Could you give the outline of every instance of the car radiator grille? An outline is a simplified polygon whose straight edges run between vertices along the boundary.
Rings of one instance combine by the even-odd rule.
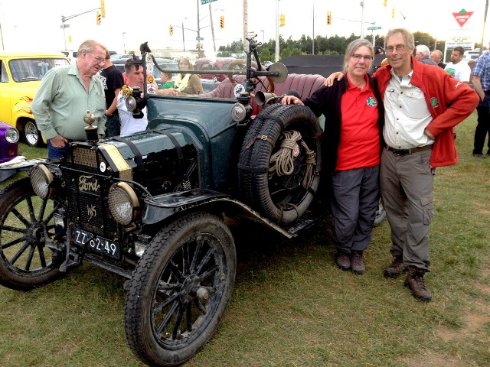
[[[101,236],[112,238],[117,235],[117,224],[112,217],[108,204],[108,194],[110,186],[114,182],[109,175],[100,174],[96,169],[98,165],[97,160],[96,151],[92,149],[85,149],[76,147],[68,161],[66,166],[62,167],[63,175],[65,183],[67,207],[67,215],[70,220],[77,227]]]

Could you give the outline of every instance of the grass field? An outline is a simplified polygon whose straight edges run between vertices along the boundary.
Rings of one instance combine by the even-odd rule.
[[[237,280],[234,293],[221,325],[213,339],[197,356],[187,363],[186,367],[219,366],[267,367],[284,366],[434,366],[439,367],[490,366],[490,157],[484,160],[473,158],[471,153],[476,113],[457,128],[457,142],[460,159],[459,165],[437,170],[435,185],[436,214],[431,231],[432,272],[425,276],[434,300],[426,304],[415,300],[403,285],[403,279],[389,280],[382,277],[382,270],[389,262],[389,228],[386,222],[374,230],[372,242],[366,254],[367,273],[361,277],[337,269],[333,262],[334,251],[321,224],[292,240],[285,240],[270,232],[236,228],[239,258]],[[127,347],[124,331],[123,309],[124,305],[123,280],[86,263],[58,281],[36,290],[24,293],[0,287],[0,367],[46,366],[142,366]],[[24,154],[33,156],[37,150]]]

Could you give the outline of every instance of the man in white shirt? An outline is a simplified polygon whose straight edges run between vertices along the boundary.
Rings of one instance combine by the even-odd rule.
[[[117,107],[121,124],[120,136],[126,136],[140,131],[144,131],[148,125],[147,112],[146,107],[141,110],[143,114],[142,118],[135,118],[132,113],[127,110],[126,105],[126,99],[122,91],[119,94],[117,102]],[[143,67],[138,59],[128,59],[125,64],[125,71],[127,79],[127,85],[132,88],[138,87],[142,91],[144,91],[144,80]]]
[[[464,82],[469,83],[470,80],[471,70],[467,63],[463,61],[464,53],[464,48],[460,46],[456,46],[453,50],[450,57],[451,62],[446,65],[445,70],[451,74],[454,77],[460,81]]]

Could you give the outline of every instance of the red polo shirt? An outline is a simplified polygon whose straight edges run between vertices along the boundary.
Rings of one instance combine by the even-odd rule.
[[[341,100],[341,116],[342,114],[340,141],[336,169],[339,170],[346,170],[360,168],[372,167],[380,164],[380,146],[378,120],[378,102],[368,81],[366,75],[366,84],[363,90],[348,81],[349,85]]]

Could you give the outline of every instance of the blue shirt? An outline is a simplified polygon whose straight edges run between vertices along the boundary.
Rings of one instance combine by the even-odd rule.
[[[475,66],[473,70],[472,75],[480,77],[480,82],[484,91],[490,91],[490,52],[485,52],[478,58]]]

